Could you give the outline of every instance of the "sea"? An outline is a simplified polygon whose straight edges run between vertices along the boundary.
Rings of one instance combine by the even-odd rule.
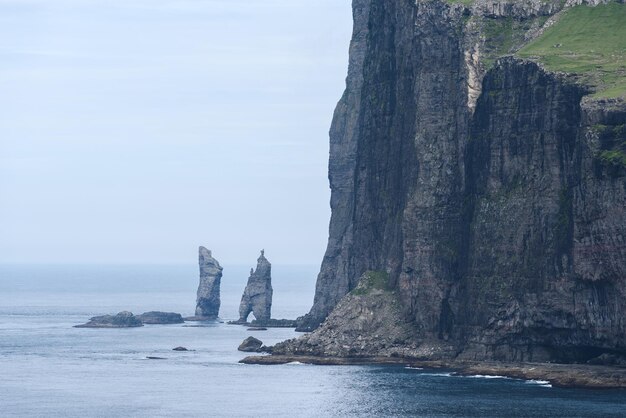
[[[484,376],[458,376],[451,371],[421,369],[398,366],[316,366],[297,363],[268,366],[239,364],[245,353],[237,351],[237,346],[251,334],[269,345],[299,335],[290,329],[272,329],[252,332],[241,326],[225,323],[237,318],[238,304],[249,273],[249,266],[223,266],[221,322],[154,325],[125,329],[86,329],[72,327],[87,321],[91,316],[129,310],[136,314],[152,310],[179,312],[185,316],[194,314],[198,273],[195,265],[0,265],[0,417],[626,417],[626,391],[553,388],[548,382]],[[317,266],[274,266],[272,272],[274,295],[272,313],[275,318],[294,318],[305,313],[312,303]],[[179,345],[194,351],[180,352],[171,350]]]

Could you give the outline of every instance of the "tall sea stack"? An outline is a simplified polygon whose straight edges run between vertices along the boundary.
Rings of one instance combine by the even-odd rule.
[[[239,311],[240,317],[238,322],[245,323],[250,313],[252,313],[258,322],[270,321],[271,315],[271,310],[273,290],[271,284],[271,265],[264,255],[264,250],[261,250],[261,254],[257,261],[257,266],[256,270],[251,270],[249,278],[241,300]]]
[[[197,301],[195,314],[197,318],[216,319],[219,313],[220,301],[220,288],[222,273],[222,268],[217,260],[212,257],[211,251],[201,246],[199,248],[199,269],[200,277],[199,286],[197,292]]]
[[[337,105],[330,131],[329,175],[332,213],[328,245],[318,278],[313,308],[300,322],[300,329],[315,332],[275,349],[274,353],[356,356],[399,355],[426,358],[448,357],[477,360],[586,362],[603,355],[626,355],[626,104],[624,100],[626,76],[613,68],[623,67],[626,11],[623,1],[593,0],[486,0],[464,1],[422,0],[353,0],[354,27],[345,93]]]

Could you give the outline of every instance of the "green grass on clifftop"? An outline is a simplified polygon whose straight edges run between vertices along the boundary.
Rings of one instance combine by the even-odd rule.
[[[524,58],[535,59],[541,62],[550,70],[576,74],[581,81],[596,88],[595,97],[617,97],[626,95],[626,4],[611,3],[594,7],[578,6],[566,11],[556,24],[546,30],[544,34],[520,50],[517,55]]]

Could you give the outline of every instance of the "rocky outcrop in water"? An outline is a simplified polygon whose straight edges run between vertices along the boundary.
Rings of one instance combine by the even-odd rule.
[[[145,324],[176,324],[184,322],[183,317],[178,313],[171,312],[149,311],[135,317]]]
[[[239,351],[248,352],[258,352],[262,349],[261,348],[263,345],[262,341],[258,339],[251,336],[249,337],[248,337],[239,345],[238,349]]]
[[[537,32],[545,20],[564,6],[561,1],[475,1],[472,5],[434,0],[407,1],[353,0],[354,29],[345,92],[337,106],[331,127],[329,173],[332,213],[328,245],[317,281],[314,306],[299,323],[299,330],[317,332],[278,346],[276,352],[343,356],[402,355],[473,360],[585,362],[604,354],[623,355],[626,349],[626,169],[614,150],[626,141],[626,105],[623,100],[599,100],[590,96],[591,88],[564,74],[549,72],[535,62],[508,56]],[[353,294],[366,271],[385,278],[386,293],[366,295]],[[406,331],[384,332],[386,317]],[[505,43],[497,40],[504,29],[513,34]],[[396,303],[399,310],[388,311]]]
[[[144,325],[140,320],[130,312],[126,311],[122,311],[115,315],[109,315],[95,316],[91,318],[88,323],[74,326],[77,328],[119,328],[140,327]]]
[[[252,320],[250,323],[251,326],[258,327],[281,328],[297,328],[298,320],[284,319],[276,319],[272,318],[267,320]]]
[[[263,326],[271,317],[271,311],[273,290],[271,284],[271,265],[264,255],[264,250],[261,250],[261,254],[257,261],[257,266],[256,270],[251,269],[249,278],[240,303],[239,312],[240,317],[237,323],[247,323],[248,316],[252,313],[257,321],[256,325]]]
[[[199,249],[199,266],[200,278],[197,293],[197,300],[195,314],[195,319],[214,319],[218,317],[220,305],[220,289],[222,273],[222,268],[217,260],[212,257],[211,251],[201,246]]]

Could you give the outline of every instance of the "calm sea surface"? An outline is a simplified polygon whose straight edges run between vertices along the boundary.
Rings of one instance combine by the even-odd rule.
[[[368,416],[377,417],[403,416],[438,417],[626,417],[626,391],[601,391],[552,388],[545,383],[502,378],[462,377],[441,371],[410,369],[402,367],[360,366],[343,367],[294,364],[279,366],[251,366],[237,363],[245,355],[235,349],[250,334],[244,327],[215,323],[200,327],[155,325],[129,329],[78,329],[71,326],[85,322],[90,316],[127,310],[138,313],[150,310],[173,311],[193,315],[198,274],[195,266],[38,266],[0,265],[0,417],[211,417],[215,416],[338,417]],[[306,312],[311,304],[317,266],[275,266],[273,270],[274,318],[294,318]],[[223,320],[235,319],[249,266],[224,266],[221,315]],[[296,336],[292,330],[274,329],[253,334],[267,345]],[[170,349],[181,345],[196,351],[175,352]],[[147,360],[146,356],[165,356],[166,360]]]

